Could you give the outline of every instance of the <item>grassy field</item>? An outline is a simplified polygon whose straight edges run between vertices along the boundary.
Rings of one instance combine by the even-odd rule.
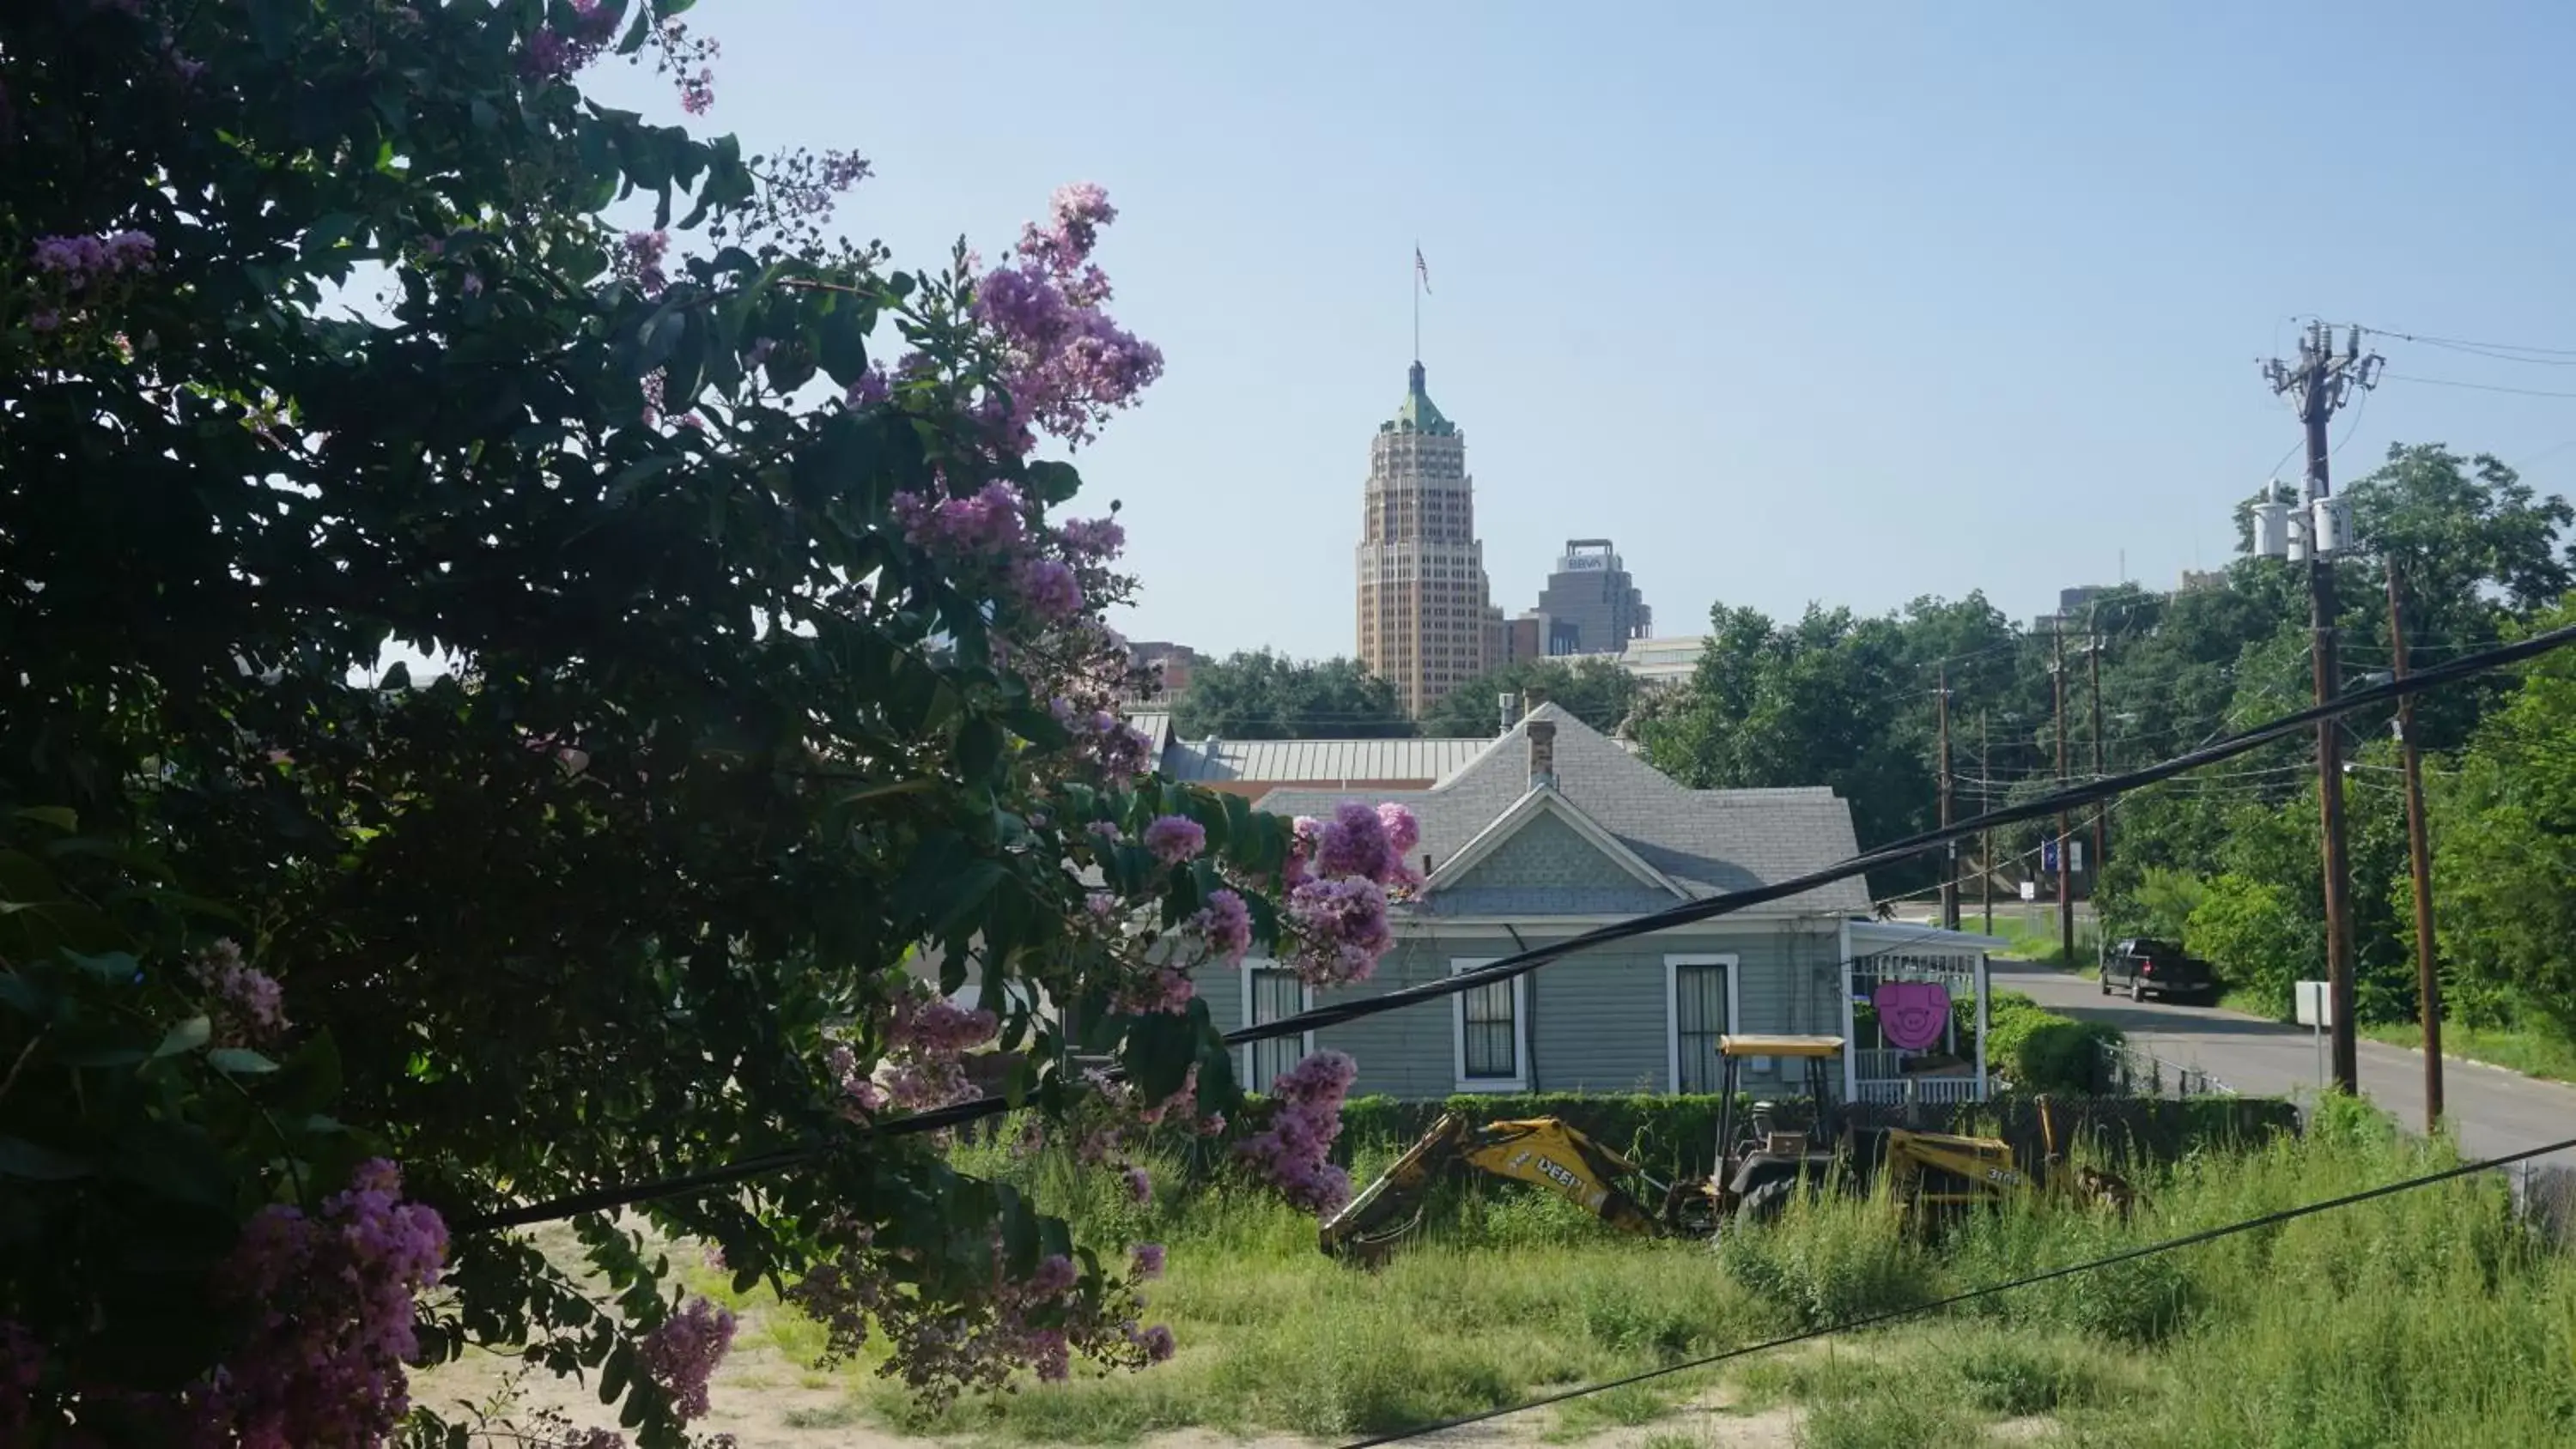
[[[1399,1428],[1699,1356],[2390,1181],[2454,1160],[2443,1147],[2403,1140],[2375,1115],[2331,1102],[2308,1137],[2249,1152],[2207,1151],[2143,1183],[2151,1197],[2132,1221],[2027,1206],[1978,1216],[1932,1243],[1891,1232],[1885,1203],[1830,1201],[1715,1245],[1621,1239],[1552,1198],[1513,1191],[1456,1193],[1425,1238],[1374,1274],[1335,1265],[1316,1252],[1313,1222],[1264,1198],[1160,1175],[1154,1204],[1132,1204],[1117,1181],[1049,1159],[960,1150],[961,1165],[1017,1180],[1105,1246],[1121,1239],[1166,1242],[1171,1266],[1149,1306],[1182,1343],[1173,1362],[1139,1374],[1082,1377],[922,1412],[865,1360],[827,1373],[810,1368],[821,1334],[761,1291],[733,1298],[711,1270],[695,1286],[736,1306],[746,1326],[717,1385],[714,1428],[741,1431],[745,1445],[882,1445],[906,1438],[1117,1445],[1154,1437],[1182,1449],[1268,1434],[1313,1442]],[[1504,1443],[1610,1441],[1634,1449],[1796,1444],[1826,1449],[1995,1441],[2166,1449],[2576,1445],[2576,1261],[2540,1249],[2515,1221],[2500,1184],[2472,1179],[2031,1287],[1900,1324],[1683,1373],[1516,1419]]]
[[[2471,1059],[2535,1077],[2576,1082],[2576,1044],[2545,1033],[2519,1030],[2484,1031],[2449,1022],[2443,1029],[2444,1055]],[[2421,1027],[2410,1023],[2362,1024],[2361,1034],[2371,1039],[2404,1047],[2421,1049]]]
[[[1883,1203],[1824,1203],[1720,1246],[1621,1240],[1548,1197],[1462,1194],[1441,1228],[1376,1274],[1336,1266],[1316,1253],[1312,1221],[1253,1197],[1212,1188],[1139,1206],[1059,1163],[979,1155],[973,1166],[1012,1177],[1098,1234],[1166,1241],[1172,1266],[1151,1305],[1184,1345],[1168,1366],[963,1402],[928,1414],[856,1365],[837,1378],[844,1400],[808,1408],[807,1419],[914,1435],[1044,1443],[1122,1443],[1171,1429],[1329,1437],[1393,1429],[1753,1342],[2402,1177],[2451,1160],[2442,1149],[2402,1141],[2373,1116],[2331,1109],[2308,1138],[2245,1154],[2205,1153],[2147,1184],[2152,1198],[2134,1221],[2021,1208],[1973,1219],[1936,1244],[1888,1232]],[[2014,1292],[1927,1320],[1669,1378],[1546,1412],[1544,1436],[1569,1441],[1609,1427],[1649,1424],[1648,1449],[1726,1442],[1727,1415],[1796,1405],[1796,1442],[1824,1449],[1974,1441],[1978,1430],[2011,1423],[2015,1440],[2063,1445],[2219,1446],[2552,1445],[2576,1444],[2576,1265],[2529,1243],[2496,1183],[2459,1182]],[[792,1342],[803,1330],[757,1296],[740,1306]]]

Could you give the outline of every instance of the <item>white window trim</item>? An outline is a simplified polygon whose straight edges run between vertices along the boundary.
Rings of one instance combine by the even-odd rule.
[[[1527,973],[1510,979],[1513,1020],[1515,1075],[1509,1078],[1469,1078],[1465,1062],[1465,992],[1453,994],[1453,1080],[1459,1093],[1508,1093],[1529,1091],[1529,1066],[1530,1060],[1527,991]],[[1451,976],[1491,964],[1502,958],[1453,958],[1450,963]]]
[[[1742,1034],[1739,1006],[1740,956],[1735,953],[1675,953],[1664,956],[1665,976],[1664,1000],[1667,1019],[1667,1093],[1681,1093],[1678,1012],[1678,971],[1685,966],[1718,966],[1723,968],[1727,1034]]]
[[[1240,963],[1240,986],[1242,1025],[1247,1029],[1259,1024],[1255,1019],[1254,977],[1256,970],[1285,970],[1284,966],[1275,960],[1246,956]],[[1257,1044],[1247,1043],[1241,1049],[1237,1064],[1238,1084],[1242,1090],[1253,1092],[1267,1091],[1269,1083],[1251,1083],[1252,1065]],[[1315,1005],[1313,984],[1301,982],[1300,1011],[1311,1010]],[[1301,1058],[1315,1052],[1315,1034],[1310,1030],[1301,1034]]]

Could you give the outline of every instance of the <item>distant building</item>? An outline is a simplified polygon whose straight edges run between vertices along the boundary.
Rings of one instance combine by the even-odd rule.
[[[1644,682],[1652,684],[1683,683],[1692,677],[1708,643],[1704,636],[1671,636],[1660,638],[1643,638],[1631,640],[1619,658],[1620,665]]]
[[[2182,570],[2178,590],[2184,592],[2225,589],[2227,582],[2227,573],[2223,570]]]
[[[1163,641],[1137,641],[1130,644],[1131,666],[1154,681],[1138,693],[1141,700],[1169,700],[1187,689],[1195,669],[1209,661],[1188,645]]]
[[[1539,654],[1550,656],[1621,653],[1630,641],[1651,636],[1651,614],[1610,539],[1571,539],[1541,593],[1537,607],[1516,621],[1532,623]]]
[[[1427,396],[1424,367],[1417,360],[1409,369],[1407,394],[1396,417],[1381,424],[1371,446],[1371,465],[1364,493],[1363,537],[1356,550],[1358,656],[1365,666],[1394,686],[1406,710],[1417,716],[1451,689],[1483,673],[1504,642],[1502,620],[1490,602],[1490,588],[1474,526],[1472,482],[1464,467],[1464,438]]]
[[[1535,610],[1499,624],[1502,645],[1495,660],[1497,665],[1544,657],[1544,623]]]

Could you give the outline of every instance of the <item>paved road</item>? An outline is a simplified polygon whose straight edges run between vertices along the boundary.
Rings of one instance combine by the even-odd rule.
[[[2243,1094],[2314,1097],[2319,1081],[2319,1055],[2311,1031],[2220,1009],[2102,997],[2094,981],[2035,965],[1997,961],[1990,970],[1994,988],[2022,992],[2053,1009],[2119,1026],[2133,1046],[2176,1065],[2204,1070]],[[2452,1058],[2445,1063],[2445,1101],[2464,1153],[2477,1158],[2576,1136],[2576,1089]],[[2421,1053],[2364,1040],[2359,1043],[2359,1074],[2363,1092],[2412,1130],[2420,1128],[2423,1116],[2423,1061]],[[2576,1169],[2576,1152],[2561,1152],[2541,1161]]]

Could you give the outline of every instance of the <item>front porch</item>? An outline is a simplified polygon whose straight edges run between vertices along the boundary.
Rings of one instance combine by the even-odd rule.
[[[1986,1045],[1989,1024],[1988,953],[2009,944],[2001,939],[1926,926],[1853,920],[1842,923],[1841,940],[1844,1100],[1856,1103],[1940,1106],[1985,1100],[1991,1090]],[[1881,1020],[1881,987],[1902,987],[1885,998],[1905,1019]]]

